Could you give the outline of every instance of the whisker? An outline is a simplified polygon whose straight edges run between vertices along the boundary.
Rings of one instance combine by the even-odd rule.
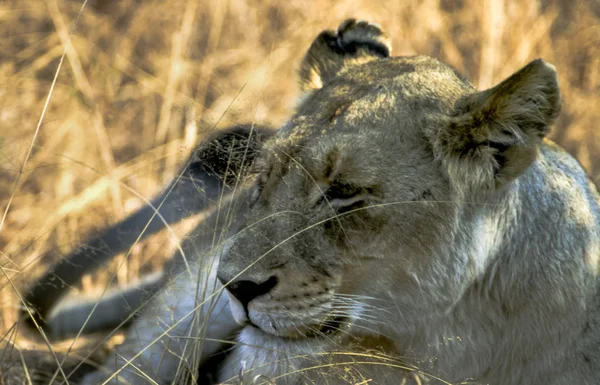
[[[394,313],[386,309],[382,309],[374,307],[364,306],[352,304],[338,304],[330,308],[332,309],[344,309],[352,311],[355,313],[367,313],[374,316],[392,315],[396,315],[398,313]]]
[[[375,315],[363,312],[356,312],[354,307],[337,307],[336,308],[332,308],[328,313],[328,314],[339,313],[346,314],[348,317],[363,316],[367,318],[378,319]],[[359,314],[354,314],[354,313],[358,313]]]
[[[394,309],[393,305],[388,308],[386,308],[367,303],[352,299],[347,299],[341,298],[334,302],[334,307],[340,305],[344,305],[366,310],[378,312],[382,312],[391,315],[396,315],[396,313],[389,309]]]
[[[343,298],[356,299],[354,298],[363,299],[372,300],[376,301],[391,302],[390,300],[369,296],[355,294],[343,293],[334,293],[333,296],[336,297]]]

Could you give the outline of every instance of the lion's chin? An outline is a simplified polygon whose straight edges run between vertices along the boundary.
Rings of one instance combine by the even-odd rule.
[[[289,326],[285,328],[279,328],[273,324],[268,328],[261,328],[260,326],[254,325],[254,327],[258,328],[263,332],[279,338],[291,340],[316,339],[323,338],[330,338],[340,332],[342,328],[348,323],[348,318],[339,316],[337,317],[327,317],[322,322],[308,325],[304,324],[293,326]]]

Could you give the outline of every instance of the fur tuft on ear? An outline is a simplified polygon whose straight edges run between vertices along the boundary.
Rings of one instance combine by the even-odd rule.
[[[539,59],[533,61],[493,88],[465,96],[456,103],[450,120],[434,138],[433,144],[453,183],[460,190],[489,190],[498,188],[512,181],[526,170],[536,158],[539,145],[550,129],[560,110],[560,95],[555,67]]]
[[[336,32],[330,30],[322,31],[312,43],[301,64],[300,75],[301,88],[303,93],[319,89],[329,82],[345,64],[363,58],[382,58],[389,57],[391,52],[391,43],[378,25],[363,21],[357,21],[353,19],[348,19],[341,24]]]

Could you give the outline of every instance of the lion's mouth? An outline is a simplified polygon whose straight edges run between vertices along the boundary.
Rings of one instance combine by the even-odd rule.
[[[319,323],[299,326],[285,330],[276,330],[275,334],[282,338],[295,340],[311,338],[329,338],[338,333],[344,325],[348,323],[348,318],[343,316],[329,316]]]

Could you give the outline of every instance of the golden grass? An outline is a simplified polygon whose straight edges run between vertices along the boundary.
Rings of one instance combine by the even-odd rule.
[[[213,1],[205,0],[140,1],[90,0],[81,12],[82,1],[24,0],[0,2],[0,179],[0,209],[5,214],[0,230],[0,333],[14,324],[19,303],[15,290],[22,290],[54,260],[42,257],[50,249],[65,253],[91,233],[119,220],[144,202],[123,185],[149,198],[172,177],[192,146],[213,127],[222,128],[232,123],[254,121],[280,125],[291,112],[298,89],[295,76],[300,60],[311,41],[324,27],[333,28],[346,17],[366,18],[382,24],[392,38],[395,55],[429,54],[452,64],[482,89],[492,85],[532,59],[541,57],[557,66],[565,105],[551,136],[579,158],[597,183],[600,177],[600,4],[584,0],[391,0],[298,1],[250,0]],[[136,248],[117,276],[120,285],[160,265],[175,246],[164,237]],[[63,51],[70,38],[71,42],[39,129],[38,124]],[[105,281],[107,274],[84,280],[83,290],[89,290]]]

